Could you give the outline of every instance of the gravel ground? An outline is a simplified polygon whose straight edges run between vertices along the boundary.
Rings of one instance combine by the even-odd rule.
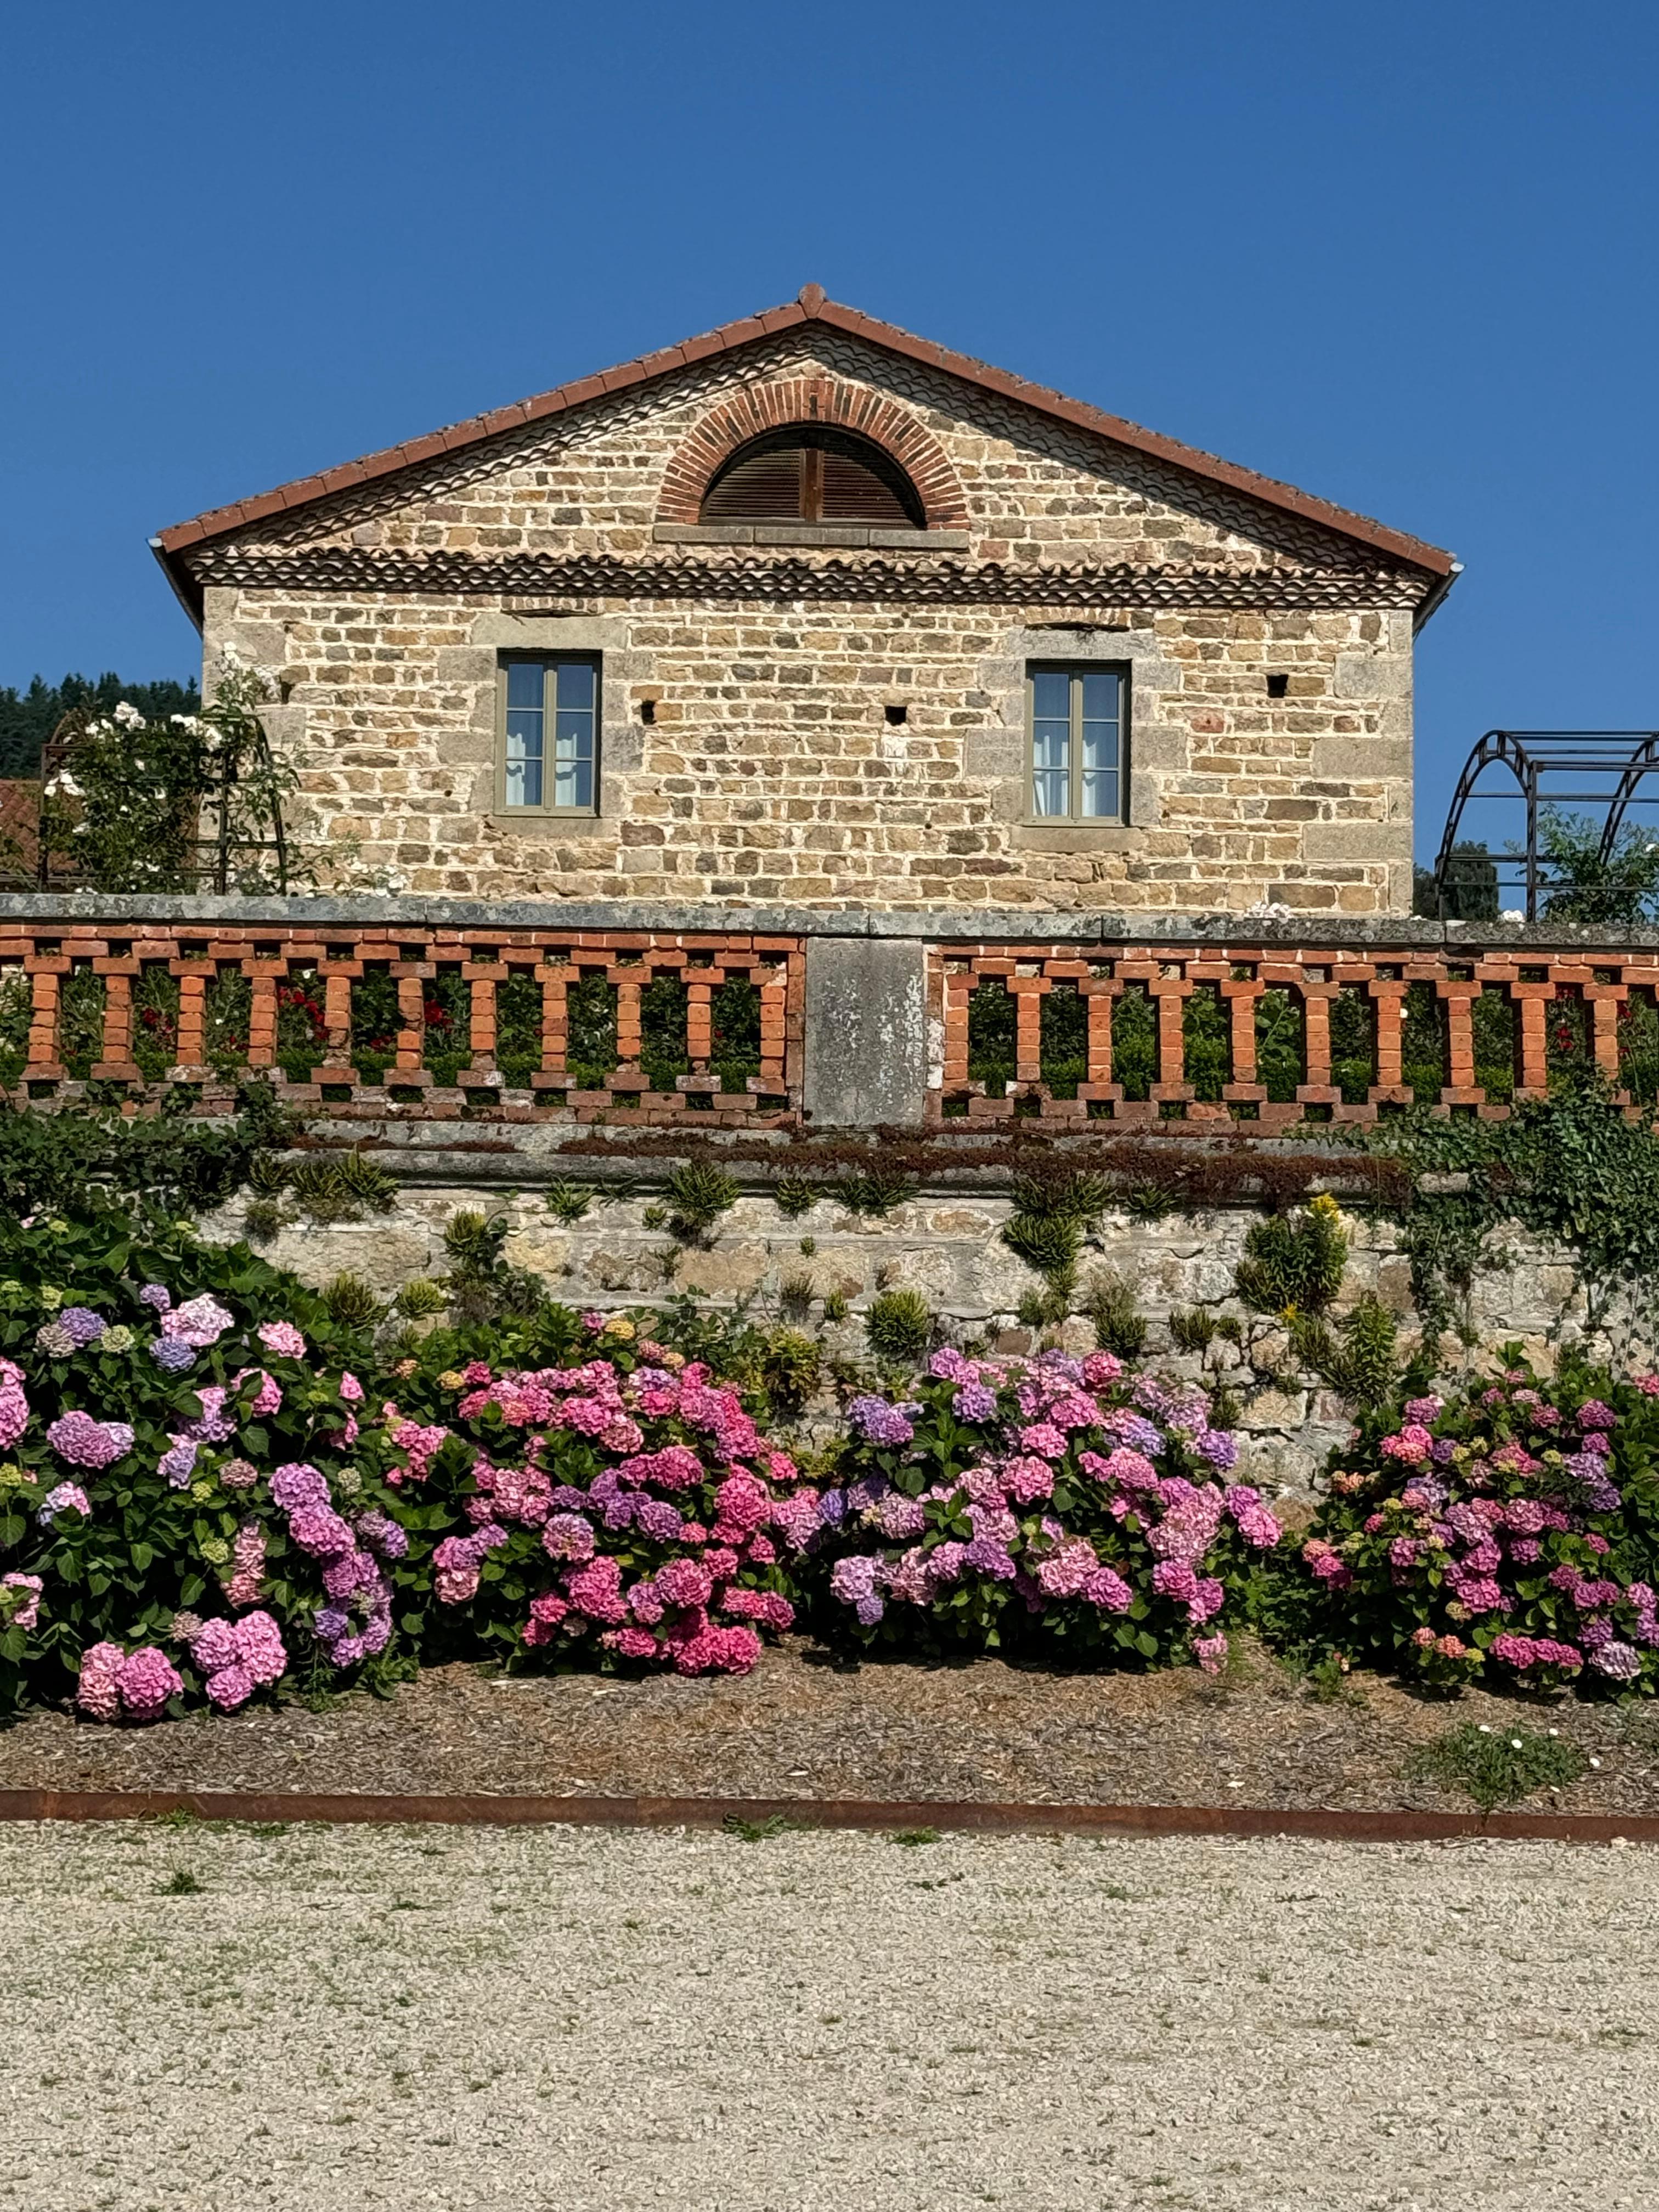
[[[0,2010],[6,2132],[0,2207],[31,2212],[349,2212],[432,2205],[518,2212],[925,2212],[988,2203],[1053,2212],[1180,2205],[1220,2212],[1433,2212],[1478,2198],[1485,2212],[1647,2212],[1659,2070],[1659,1853],[1486,1843],[1433,1846],[954,1838],[899,1847],[884,1837],[792,1832],[763,1843],[686,1832],[216,1828],[158,1824],[0,1831],[6,2002]]]
[[[1415,1748],[1461,1721],[1556,1727],[1598,1762],[1573,1786],[1535,1800],[1537,1810],[1659,1814],[1659,1713],[1655,1702],[1524,1701],[1472,1691],[1453,1702],[1422,1698],[1380,1676],[1352,1676],[1346,1697],[1324,1702],[1261,1650],[1215,1681],[1192,1667],[1137,1674],[1059,1673],[987,1658],[945,1666],[889,1662],[839,1668],[793,1639],[744,1678],[603,1680],[591,1674],[500,1678],[467,1664],[428,1669],[385,1702],[358,1692],[321,1713],[295,1703],[132,1729],[88,1724],[63,1712],[38,1712],[0,1731],[0,1787],[703,1796],[1465,1810],[1467,1800],[1408,1771]]]

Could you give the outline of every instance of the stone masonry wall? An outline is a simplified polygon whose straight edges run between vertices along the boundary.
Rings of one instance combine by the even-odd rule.
[[[1241,911],[1264,901],[1328,915],[1405,911],[1411,885],[1411,613],[1425,580],[1327,532],[830,331],[720,361],[246,532],[204,558],[206,673],[229,645],[264,667],[282,689],[271,733],[297,767],[315,829],[413,891],[476,896],[631,897],[835,907],[1026,906],[1042,910]],[[913,412],[955,472],[968,525],[932,547],[725,544],[661,520],[665,475],[701,421],[743,387],[791,376],[856,384]],[[494,811],[497,657],[511,644],[604,655],[602,796],[595,821],[505,817]],[[1131,670],[1130,818],[1127,826],[1041,825],[1024,821],[1024,666],[1030,658],[1123,661]],[[610,562],[619,588],[550,594],[371,589],[378,563],[454,556],[481,565],[538,557]],[[1079,569],[1116,575],[1109,593],[1074,586]],[[788,588],[766,582],[775,558],[793,563]]]
[[[1013,1352],[1033,1348],[1040,1335],[1018,1320],[1021,1300],[1044,1285],[999,1238],[1013,1209],[1009,1198],[976,1192],[922,1194],[880,1219],[854,1216],[830,1199],[791,1219],[765,1194],[746,1194],[719,1220],[706,1245],[680,1246],[665,1229],[646,1225],[647,1198],[621,1197],[568,1225],[555,1218],[540,1188],[453,1184],[407,1186],[390,1217],[332,1225],[296,1222],[261,1248],[266,1256],[319,1286],[344,1270],[363,1276],[386,1297],[412,1277],[444,1274],[443,1226],[459,1208],[505,1213],[512,1225],[505,1258],[544,1279],[550,1294],[576,1308],[610,1310],[655,1304],[683,1290],[723,1306],[744,1303],[755,1320],[785,1318],[821,1338],[825,1353],[848,1360],[868,1359],[862,1316],[882,1290],[913,1288],[924,1294],[946,1337]],[[1248,1351],[1217,1340],[1209,1349],[1207,1382],[1224,1381],[1243,1401],[1241,1434],[1249,1476],[1290,1493],[1308,1492],[1328,1451],[1347,1436],[1349,1417],[1329,1390],[1282,1385],[1289,1347],[1282,1331],[1245,1311],[1234,1293],[1234,1273],[1256,1211],[1231,1210],[1153,1220],[1106,1215],[1082,1257],[1080,1290],[1107,1272],[1127,1282],[1149,1326],[1145,1359],[1160,1370],[1198,1376],[1205,1362],[1174,1347],[1169,1321],[1179,1309],[1237,1316],[1251,1323]],[[1546,1366],[1560,1344],[1583,1337],[1585,1302],[1569,1256],[1507,1231],[1493,1237],[1475,1285],[1470,1319],[1477,1344],[1487,1349],[1516,1338]],[[1391,1224],[1345,1215],[1352,1254],[1338,1312],[1370,1291],[1401,1316],[1401,1349],[1414,1340],[1408,1266]],[[1654,1352],[1621,1313],[1590,1349],[1651,1367]],[[1078,1316],[1041,1335],[1079,1352],[1094,1346],[1092,1324]],[[247,1200],[239,1197],[206,1223],[207,1234],[229,1238],[242,1233]],[[844,1299],[845,1319],[826,1319],[824,1300]]]

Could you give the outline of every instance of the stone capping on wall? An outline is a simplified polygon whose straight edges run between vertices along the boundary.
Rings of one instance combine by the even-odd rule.
[[[1321,948],[1444,954],[1462,962],[1487,952],[1559,952],[1589,957],[1659,951],[1659,927],[1602,927],[1545,921],[1532,924],[1441,922],[1407,915],[1338,918],[1323,915],[1188,914],[1107,911],[1072,914],[990,907],[880,910],[744,906],[729,902],[493,900],[361,894],[319,896],[108,894],[60,891],[0,894],[0,920],[40,928],[52,921],[110,926],[138,921],[238,927],[267,923],[300,929],[337,926],[388,932],[404,927],[715,936],[735,927],[753,935],[921,940],[930,943],[1261,947],[1307,952]]]

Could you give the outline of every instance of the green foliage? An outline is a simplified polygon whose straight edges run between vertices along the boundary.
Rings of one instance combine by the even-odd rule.
[[[1603,823],[1596,818],[1546,805],[1540,810],[1537,836],[1538,858],[1544,886],[1540,913],[1547,921],[1617,928],[1650,923],[1659,914],[1659,844],[1650,823],[1627,823],[1606,859],[1601,853]]]
[[[736,1179],[724,1170],[707,1164],[690,1162],[677,1165],[666,1180],[670,1230],[677,1236],[688,1239],[704,1234],[720,1217],[735,1205],[741,1193]]]
[[[678,1077],[692,1073],[688,1045],[688,995],[685,982],[674,976],[663,975],[653,978],[639,994],[641,1044],[641,1066],[654,1092],[674,1095]]]
[[[1376,1016],[1374,1004],[1362,987],[1343,986],[1328,1006],[1332,1080],[1339,1087],[1344,1104],[1366,1103],[1371,1085],[1376,1081]],[[1303,1054],[1298,1043],[1296,1073],[1287,1085],[1276,1091],[1269,1083],[1270,1097],[1294,1099],[1296,1086],[1302,1079]]]
[[[913,1290],[894,1290],[883,1292],[873,1299],[865,1316],[865,1334],[872,1352],[880,1359],[903,1365],[915,1364],[925,1357],[931,1346],[934,1327],[933,1316],[923,1295]]]
[[[331,1279],[321,1291],[322,1303],[332,1318],[343,1326],[359,1328],[369,1326],[380,1316],[382,1303],[365,1279],[351,1272],[343,1272]]]
[[[912,1195],[914,1186],[910,1177],[878,1166],[872,1170],[843,1175],[834,1186],[833,1196],[849,1213],[882,1218]]]
[[[1263,1314],[1316,1316],[1328,1308],[1340,1289],[1349,1249],[1335,1200],[1320,1196],[1307,1209],[1255,1223],[1245,1238],[1245,1255],[1236,1272],[1236,1287],[1245,1304]]]
[[[568,1224],[574,1224],[587,1214],[593,1202],[593,1193],[587,1187],[562,1177],[551,1183],[545,1194],[547,1210],[557,1219]]]
[[[72,672],[50,686],[38,674],[22,693],[11,687],[0,688],[0,779],[29,779],[39,775],[41,749],[64,714],[77,710],[93,719],[111,716],[117,704],[125,702],[147,722],[165,722],[174,714],[194,716],[200,712],[200,694],[193,677],[182,684],[168,679],[137,684],[127,683],[111,671],[92,679]]]
[[[761,991],[746,977],[732,977],[712,992],[710,1002],[710,1068],[720,1078],[722,1092],[744,1093],[750,1078],[760,1076],[762,1066],[761,1035]]]
[[[1448,857],[1443,906],[1444,918],[1468,921],[1496,921],[1499,911],[1499,887],[1496,861],[1483,842],[1466,841],[1455,844]],[[1413,913],[1431,919],[1440,919],[1443,909],[1432,869],[1419,866],[1413,869]]]
[[[1406,1209],[1403,1225],[1418,1310],[1432,1328],[1453,1327],[1486,1236],[1506,1218],[1577,1248],[1595,1318],[1615,1286],[1646,1284],[1659,1273],[1659,1138],[1640,1122],[1627,1121],[1601,1085],[1584,1084],[1565,1086],[1544,1099],[1523,1101],[1502,1121],[1439,1118],[1420,1111],[1378,1124],[1360,1139],[1372,1152],[1396,1157],[1419,1176],[1467,1178],[1463,1189],[1417,1189]]]
[[[848,1312],[848,1303],[844,1294],[836,1290],[827,1295],[823,1301],[823,1319],[826,1323],[834,1325],[845,1322]]]
[[[459,1073],[471,1065],[471,988],[457,967],[443,967],[427,982],[424,988],[422,1063],[438,1086],[453,1088]]]
[[[1405,995],[1401,1038],[1401,1069],[1403,1083],[1412,1090],[1413,1103],[1420,1106],[1435,1104],[1448,1078],[1444,1007],[1432,983],[1420,981],[1409,983]]]
[[[599,972],[586,969],[577,981],[567,985],[567,1071],[573,1088],[586,1091],[604,1088],[619,1064],[617,1044],[617,988]]]
[[[1169,1323],[1171,1340],[1179,1351],[1202,1355],[1207,1350],[1216,1334],[1215,1319],[1200,1308],[1172,1310]]]
[[[1256,1082],[1265,1088],[1270,1103],[1292,1103],[1305,1074],[1305,1010],[1300,996],[1282,985],[1264,989],[1255,1003]],[[1343,1081],[1335,1065],[1346,1043],[1351,1059],[1354,1049],[1344,1027],[1344,1002],[1353,994],[1346,994],[1332,1005],[1332,1048],[1334,1080]],[[1364,1046],[1367,1072],[1363,1081],[1369,1085],[1371,1048]]]
[[[1124,1099],[1133,1103],[1150,1100],[1152,1085],[1158,1080],[1159,1064],[1158,1008],[1143,982],[1130,982],[1114,1002],[1112,1018],[1112,1065],[1114,1082],[1121,1086]]]
[[[983,1083],[988,1097],[1002,1097],[1016,1078],[1018,1001],[1006,988],[1000,978],[982,979],[969,997],[968,1010],[969,1052],[967,1066],[970,1082]]]
[[[380,1084],[386,1069],[395,1065],[398,1036],[402,1025],[398,985],[386,966],[371,968],[350,983],[350,1050],[352,1062],[361,1079],[368,1084]]]
[[[251,1243],[265,1243],[273,1240],[284,1226],[285,1218],[281,1205],[269,1199],[254,1199],[248,1203],[244,1212],[244,1231]]]
[[[1471,1005],[1475,1083],[1484,1088],[1488,1103],[1507,1104],[1512,1101],[1516,1079],[1518,1051],[1518,1007],[1505,989],[1488,986]]]
[[[1544,1788],[1566,1788],[1580,1779],[1585,1770],[1585,1756],[1574,1742],[1518,1723],[1488,1727],[1469,1722],[1448,1730],[1415,1752],[1407,1772],[1466,1794],[1484,1814],[1501,1805],[1517,1803]]]
[[[1634,989],[1618,1008],[1617,1036],[1620,1082],[1638,1103],[1651,1104],[1659,1100],[1659,1007],[1651,991]]]
[[[447,1293],[443,1285],[427,1278],[413,1278],[402,1285],[394,1302],[397,1311],[406,1319],[416,1319],[434,1315],[445,1310],[448,1302]]]
[[[76,1218],[93,1218],[110,1207],[143,1206],[171,1213],[206,1209],[228,1197],[246,1181],[257,1155],[288,1141],[294,1124],[267,1085],[252,1082],[242,1086],[234,1117],[222,1121],[194,1119],[169,1099],[160,1115],[127,1121],[113,1109],[95,1106],[46,1109],[0,1105],[0,1209],[20,1216],[40,1210]]]
[[[1080,1250],[1080,1233],[1075,1222],[1062,1216],[1027,1214],[1017,1213],[1002,1227],[1001,1238],[1006,1246],[1026,1264],[1040,1273],[1051,1275],[1073,1269]]]
[[[1148,1324],[1139,1309],[1133,1285],[1122,1276],[1112,1271],[1102,1271],[1091,1280],[1085,1310],[1094,1328],[1099,1346],[1127,1361],[1139,1358],[1145,1346]]]
[[[146,1081],[161,1080],[177,1062],[178,1019],[181,995],[179,978],[173,975],[166,963],[146,963],[132,990],[133,1057]]]
[[[31,977],[20,968],[0,973],[0,1087],[9,1089],[21,1081],[27,1063],[29,1036],[33,1018],[33,986]]]
[[[798,1218],[810,1210],[821,1198],[829,1195],[829,1187],[819,1181],[797,1175],[785,1173],[773,1186],[772,1197],[779,1210],[790,1218]]]
[[[493,1059],[506,1087],[530,1089],[532,1076],[541,1070],[543,1052],[543,987],[532,972],[518,966],[497,983],[495,994],[496,1036]]]
[[[1042,1081],[1054,1098],[1075,1099],[1079,1085],[1088,1079],[1088,1000],[1073,982],[1059,982],[1040,1000],[1040,1065]]]
[[[1355,1407],[1375,1408],[1383,1405],[1397,1389],[1401,1379],[1396,1355],[1398,1328],[1396,1318],[1373,1294],[1366,1292],[1342,1318],[1334,1332],[1321,1316],[1297,1311],[1289,1330],[1292,1351],[1304,1366],[1317,1373]]]
[[[71,1079],[84,1080],[91,1076],[93,1066],[103,1058],[103,1033],[106,994],[106,981],[87,963],[78,965],[63,980],[60,991],[58,1024],[58,1054]]]
[[[323,1223],[360,1219],[366,1214],[385,1215],[397,1202],[398,1186],[393,1178],[360,1152],[349,1152],[331,1155],[309,1157],[289,1170],[287,1183],[292,1196],[310,1218]]]
[[[309,1082],[317,1066],[327,1056],[327,1032],[325,985],[314,969],[294,969],[277,988],[276,1063],[289,1081]]]
[[[1231,1080],[1232,1066],[1231,1018],[1217,985],[1196,983],[1182,1007],[1183,1081],[1192,1086],[1195,1100],[1205,1103],[1220,1103],[1224,1085]]]

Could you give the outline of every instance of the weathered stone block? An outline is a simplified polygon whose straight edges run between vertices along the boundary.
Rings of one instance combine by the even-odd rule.
[[[924,1117],[928,1091],[928,1071],[925,948],[919,943],[830,939],[811,940],[806,951],[805,1110],[812,1123],[829,1127],[920,1126]]]

